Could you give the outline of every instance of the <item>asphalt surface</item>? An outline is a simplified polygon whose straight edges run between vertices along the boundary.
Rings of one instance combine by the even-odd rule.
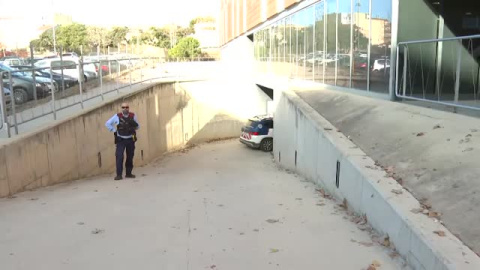
[[[170,154],[142,168],[135,168],[136,179],[114,181],[111,175],[63,184],[22,193],[10,198],[0,199],[0,259],[2,270],[46,269],[263,269],[366,269],[373,264],[373,269],[404,269],[402,260],[392,250],[381,245],[385,240],[371,233],[369,229],[335,202],[322,196],[314,185],[291,173],[280,169],[273,163],[271,154],[247,148],[234,140],[213,143]]]

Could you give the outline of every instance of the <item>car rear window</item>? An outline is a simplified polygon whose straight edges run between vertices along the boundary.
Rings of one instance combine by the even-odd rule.
[[[247,126],[253,127],[257,127],[259,123],[258,121],[249,120]]]

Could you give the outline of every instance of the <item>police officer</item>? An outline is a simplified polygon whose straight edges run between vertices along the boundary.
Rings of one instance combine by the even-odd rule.
[[[125,163],[126,171],[126,178],[136,178],[132,173],[134,152],[136,139],[136,132],[139,128],[138,120],[135,114],[129,111],[129,106],[126,102],[121,105],[121,112],[115,115],[107,121],[105,125],[110,132],[114,132],[114,135],[116,147],[116,176],[113,180],[122,180],[124,153],[126,150],[126,159]]]

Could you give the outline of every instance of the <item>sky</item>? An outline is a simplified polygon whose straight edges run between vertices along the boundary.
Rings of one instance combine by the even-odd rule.
[[[131,1],[111,0],[25,0],[21,1],[7,0],[0,0],[0,42],[9,49],[27,46],[30,40],[38,37],[40,26],[53,25],[53,13],[59,13],[71,16],[74,22],[90,25],[94,25],[107,27],[116,26],[140,27],[161,26],[172,24],[187,26],[192,19],[201,16],[211,16],[217,19],[220,8],[220,0],[135,0]]]
[[[5,17],[27,17],[29,21],[33,23],[37,22],[43,18],[51,17],[51,13],[56,12],[71,15],[74,21],[90,25],[110,26],[114,25],[137,26],[149,26],[154,25],[159,26],[173,23],[183,25],[188,25],[189,21],[194,18],[200,16],[218,16],[220,0],[139,0],[128,1],[110,0],[26,0],[22,1],[0,0],[0,18]]]

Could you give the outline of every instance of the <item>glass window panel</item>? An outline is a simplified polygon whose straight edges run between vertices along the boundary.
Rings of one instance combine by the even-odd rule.
[[[335,85],[336,72],[336,67],[337,57],[336,52],[337,46],[336,42],[337,24],[336,26],[337,18],[337,0],[327,0],[326,4],[327,8],[326,7],[327,15],[326,19],[327,29],[327,34],[325,62],[326,67],[325,76],[325,84]]]
[[[315,37],[316,41],[315,44],[315,50],[316,52],[313,61],[315,65],[315,81],[319,82],[323,82],[324,64],[324,49],[325,51],[324,44],[324,33],[325,33],[324,29],[325,25],[324,18],[325,13],[324,6],[324,2],[320,2],[315,5]]]
[[[298,58],[297,67],[297,78],[303,79],[305,76],[305,71],[304,67],[305,63],[305,53],[306,49],[305,47],[306,43],[305,38],[306,38],[305,31],[305,10],[301,10],[301,11],[297,13],[296,19],[297,33],[297,60]]]
[[[375,92],[388,93],[389,89],[390,69],[391,36],[391,22],[392,4],[391,0],[372,0],[371,38],[371,65],[370,86],[370,90]]]
[[[298,15],[299,14],[294,14],[292,18],[292,58],[294,61],[294,65],[292,68],[292,76],[290,77],[295,78],[297,77],[298,69],[298,65],[300,60],[299,57],[299,48],[298,44],[299,36]]]
[[[350,87],[350,75],[351,57],[353,53],[351,46],[351,34],[352,24],[351,26],[352,18],[351,14],[352,8],[351,1],[347,0],[340,0],[339,2],[338,17],[337,21],[338,25],[338,58],[337,81],[337,85],[344,87]]]
[[[354,88],[366,90],[367,89],[368,73],[369,68],[368,61],[369,29],[370,18],[369,11],[369,0],[354,0],[354,35],[353,44],[354,58],[352,82]]]
[[[305,34],[306,32],[305,39],[306,43],[305,46],[306,50],[305,67],[305,79],[313,80],[313,68],[314,46],[314,17],[315,19],[314,12],[314,7],[312,6],[305,10]]]

